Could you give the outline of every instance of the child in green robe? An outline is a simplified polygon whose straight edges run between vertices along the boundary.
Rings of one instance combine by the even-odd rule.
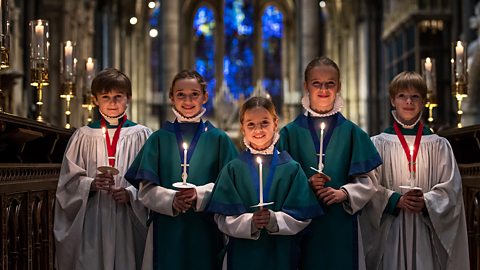
[[[227,164],[218,178],[208,207],[208,211],[215,213],[215,220],[220,230],[228,236],[227,252],[224,258],[223,269],[260,269],[264,270],[297,269],[299,254],[298,239],[295,235],[307,226],[312,218],[322,214],[322,210],[308,184],[307,179],[299,164],[290,158],[287,152],[278,152],[275,145],[279,137],[277,132],[278,120],[273,103],[268,99],[261,97],[253,97],[246,101],[242,107],[240,113],[241,131],[244,137],[244,142],[247,149],[236,159]]]
[[[214,186],[214,182],[223,166],[237,155],[237,150],[227,134],[216,128],[208,121],[204,122],[201,117],[206,111],[203,106],[208,100],[205,79],[194,70],[183,70],[174,77],[169,94],[173,111],[176,117],[174,122],[168,122],[159,130],[153,133],[131,166],[126,177],[132,184],[139,187],[139,199],[147,208],[151,209],[151,220],[145,253],[143,269],[218,269],[221,263],[217,256],[222,248],[222,236],[216,227],[212,215],[203,211]],[[172,185],[180,184],[179,190]]]
[[[288,151],[293,158],[300,163],[310,182],[311,186],[324,210],[326,215],[313,219],[302,238],[301,245],[301,260],[300,269],[323,269],[327,270],[348,269],[365,269],[365,264],[362,247],[362,242],[358,227],[357,213],[368,202],[375,192],[375,188],[371,180],[370,172],[381,164],[381,160],[368,135],[352,122],[346,119],[340,112],[343,105],[343,100],[340,95],[341,88],[340,71],[336,63],[327,57],[320,57],[311,61],[306,68],[305,73],[304,89],[306,94],[301,101],[305,111],[280,131],[281,138],[278,144],[279,149]]]

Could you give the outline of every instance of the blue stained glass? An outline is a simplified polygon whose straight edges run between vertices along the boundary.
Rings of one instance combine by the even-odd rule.
[[[225,30],[225,53],[223,61],[224,65],[223,74],[228,86],[235,99],[237,99],[242,95],[247,98],[253,91],[253,65],[254,61],[253,44],[253,31],[254,27],[253,18],[253,0],[225,0],[224,18]]]
[[[263,86],[272,98],[272,100],[277,108],[281,108],[282,102],[282,72],[281,68],[282,64],[282,51],[283,23],[283,14],[278,8],[272,5],[268,5],[265,9],[262,16],[262,45],[264,69],[263,71],[264,77],[262,82]]]
[[[196,13],[193,22],[194,37],[195,59],[195,69],[203,76],[207,83],[206,89],[209,95],[209,99],[205,106],[207,110],[207,115],[211,115],[213,108],[213,102],[215,94],[215,86],[216,82],[215,77],[215,33],[215,17],[213,11],[206,6],[201,6]]]

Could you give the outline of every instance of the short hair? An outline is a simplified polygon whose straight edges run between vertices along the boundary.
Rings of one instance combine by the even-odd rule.
[[[124,93],[129,99],[132,95],[132,88],[130,79],[122,72],[114,68],[108,68],[99,72],[95,77],[92,82],[91,89],[92,95],[97,96],[98,94],[107,93],[113,90],[119,91]]]
[[[199,84],[200,84],[202,93],[205,94],[206,92],[206,86],[207,84],[204,78],[195,70],[187,69],[185,69],[176,74],[172,81],[171,86],[169,90],[169,97],[172,98],[173,96],[173,88],[176,82],[177,81],[183,79],[196,79]]]
[[[390,99],[394,99],[397,94],[402,90],[411,89],[418,91],[422,98],[422,99],[426,99],[427,95],[427,87],[425,82],[422,76],[416,72],[410,71],[404,71],[395,76],[391,82],[389,86],[389,93]]]
[[[340,70],[337,64],[331,59],[325,56],[321,56],[315,58],[309,62],[309,63],[305,69],[304,74],[304,78],[305,82],[307,82],[309,74],[310,71],[314,68],[320,66],[330,66],[334,68],[337,71],[338,75],[338,79],[340,82]]]
[[[258,108],[263,108],[267,110],[272,116],[274,120],[278,119],[278,114],[277,116],[275,106],[273,103],[270,99],[263,97],[259,96],[250,97],[250,98],[244,102],[240,110],[240,123],[243,123],[244,117],[245,112],[251,109]]]

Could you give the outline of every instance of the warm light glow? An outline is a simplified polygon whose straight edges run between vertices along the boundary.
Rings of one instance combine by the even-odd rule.
[[[150,37],[154,38],[158,36],[158,30],[154,29],[151,29],[149,32]]]
[[[431,72],[432,70],[432,65],[431,58],[429,57],[427,57],[425,61],[425,67],[426,71],[427,71]]]
[[[129,21],[131,25],[133,25],[137,24],[138,20],[134,15],[133,17],[131,17]]]
[[[154,1],[150,1],[148,4],[148,7],[151,9],[155,8],[156,4]]]
[[[104,127],[102,127],[102,134],[105,135],[106,133],[106,128]]]
[[[184,142],[183,145],[183,149],[186,150],[188,149],[188,147],[187,143]]]
[[[259,157],[257,157],[256,160],[258,164],[262,164],[262,159]]]
[[[324,130],[326,126],[326,125],[323,121],[320,125],[321,130]]]
[[[408,147],[410,148],[410,155],[413,156],[414,148],[413,146]]]
[[[321,1],[320,0],[319,5],[321,8],[325,8],[326,6],[326,2],[325,1]]]

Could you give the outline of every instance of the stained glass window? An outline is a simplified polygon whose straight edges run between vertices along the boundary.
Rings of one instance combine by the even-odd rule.
[[[281,68],[282,64],[282,47],[283,25],[283,14],[278,8],[272,5],[268,5],[265,9],[262,16],[262,39],[263,61],[264,68],[263,73],[263,86],[270,95],[277,108],[281,108],[282,100],[282,72]]]
[[[253,17],[253,0],[225,0],[224,18],[225,32],[225,54],[223,58],[223,68],[224,78],[234,97],[237,99],[242,95],[247,98],[253,90],[253,65],[254,61],[253,44],[253,32],[254,28]]]
[[[207,114],[211,114],[213,108],[212,103],[214,99],[215,91],[215,32],[215,17],[213,12],[208,6],[201,6],[197,11],[193,20],[194,36],[195,64],[195,68],[205,79],[207,83],[207,91],[209,95],[209,100],[205,106],[207,110]]]

